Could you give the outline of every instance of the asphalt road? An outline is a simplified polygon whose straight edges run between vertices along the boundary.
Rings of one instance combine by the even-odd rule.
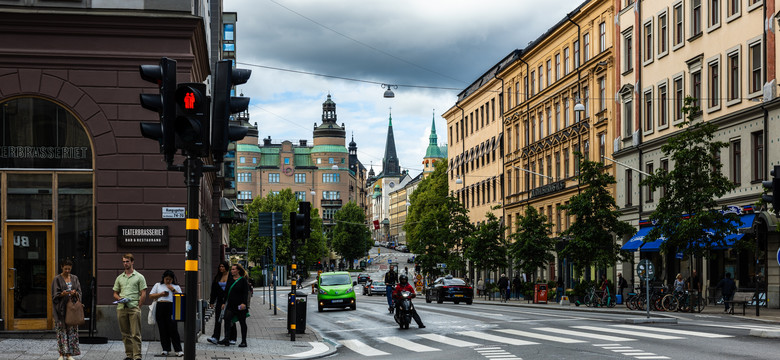
[[[317,313],[314,300],[308,303],[307,322],[327,339],[338,345],[338,352],[330,357],[341,359],[362,359],[368,357],[397,357],[409,359],[462,359],[466,360],[487,359],[717,359],[780,359],[780,344],[775,340],[749,336],[749,330],[755,328],[780,330],[780,326],[718,316],[700,316],[693,315],[681,317],[678,324],[657,324],[631,325],[624,323],[628,315],[525,308],[492,304],[426,304],[422,298],[415,299],[415,305],[425,324],[426,329],[419,329],[413,324],[409,330],[400,330],[388,312],[385,297],[363,296],[357,285],[357,310],[326,309],[324,313]],[[372,277],[384,274],[382,270],[370,271]]]

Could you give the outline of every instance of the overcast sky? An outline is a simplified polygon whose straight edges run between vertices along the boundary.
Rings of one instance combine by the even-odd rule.
[[[237,12],[236,41],[238,67],[252,69],[252,77],[238,89],[251,98],[250,121],[259,124],[259,138],[271,137],[274,143],[307,139],[311,145],[313,125],[321,123],[322,105],[329,93],[336,104],[338,123],[346,126],[348,144],[353,133],[358,147],[358,158],[368,169],[371,165],[379,174],[385,145],[389,112],[391,107],[396,147],[402,169],[408,169],[413,176],[422,171],[422,158],[428,145],[432,119],[434,119],[440,146],[447,142],[446,121],[440,116],[456,103],[457,94],[515,49],[521,49],[542,34],[580,4],[580,0],[398,0],[388,1],[352,0],[224,0],[224,11]],[[383,84],[399,84],[393,99],[383,98]],[[316,76],[277,69],[326,75]]]

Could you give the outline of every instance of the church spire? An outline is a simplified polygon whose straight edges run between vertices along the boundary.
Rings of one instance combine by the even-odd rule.
[[[435,124],[435,112],[432,117],[432,123],[431,132],[429,136],[429,144],[426,150],[426,154],[424,158],[426,159],[435,158],[440,158],[444,157],[441,154],[440,149],[438,145],[438,138],[436,133]]]
[[[383,159],[383,165],[382,174],[385,176],[400,176],[401,174],[399,161],[396,153],[396,149],[394,139],[392,123],[392,115],[390,111],[389,118],[389,122],[386,143],[385,151]]]

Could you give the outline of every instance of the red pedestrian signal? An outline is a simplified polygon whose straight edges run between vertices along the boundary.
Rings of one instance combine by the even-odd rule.
[[[195,105],[195,98],[194,93],[190,92],[187,92],[184,98],[184,105],[185,109],[194,109]]]

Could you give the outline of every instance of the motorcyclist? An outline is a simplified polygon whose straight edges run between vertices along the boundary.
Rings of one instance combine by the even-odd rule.
[[[395,299],[400,299],[401,292],[406,291],[411,292],[411,298],[417,297],[416,296],[414,289],[408,282],[408,277],[402,274],[399,278],[399,282],[396,286],[392,293],[392,297]],[[414,320],[417,324],[419,329],[425,328],[425,326],[417,313],[415,308],[412,306],[411,312]],[[400,301],[396,301],[396,308],[400,303]]]
[[[389,271],[385,274],[384,281],[386,285],[386,293],[388,305],[388,309],[391,314],[394,310],[392,294],[394,290],[395,285],[398,281],[398,276],[393,267],[391,266]]]

